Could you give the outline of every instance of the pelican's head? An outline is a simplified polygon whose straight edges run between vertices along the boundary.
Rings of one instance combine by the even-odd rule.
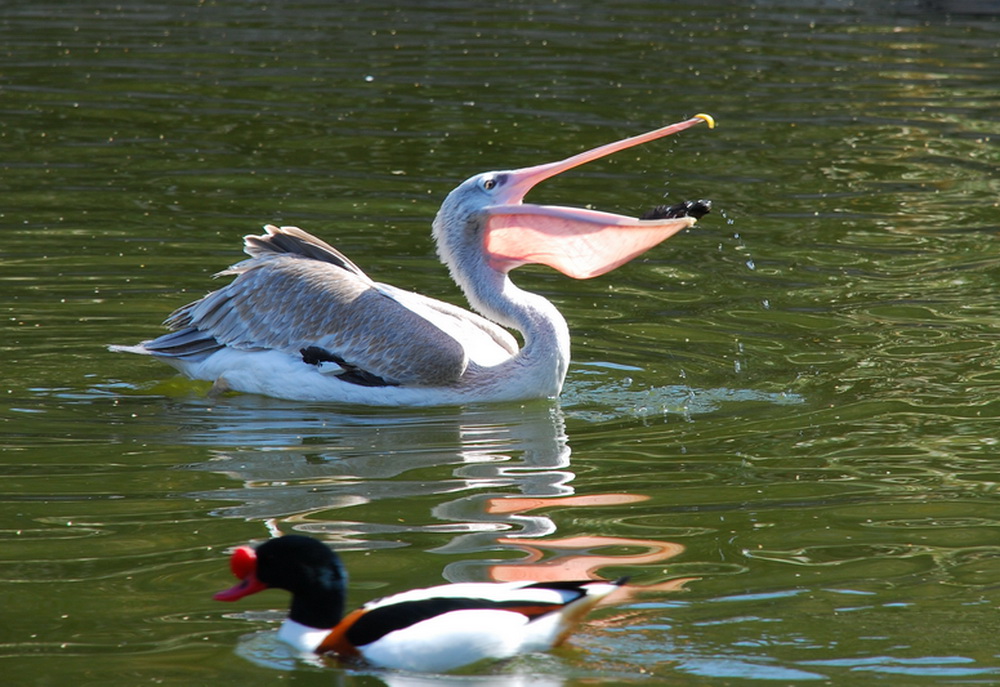
[[[523,204],[523,197],[538,183],[558,174],[609,154],[676,133],[706,121],[713,128],[714,120],[710,115],[700,114],[687,120],[586,151],[560,161],[514,170],[480,173],[466,180],[447,196],[434,221],[434,235],[440,256],[460,284],[470,271],[485,264],[502,274],[522,264],[536,263],[549,265],[574,278],[594,277],[615,268],[696,221],[694,217],[641,220],[613,214],[575,208]]]

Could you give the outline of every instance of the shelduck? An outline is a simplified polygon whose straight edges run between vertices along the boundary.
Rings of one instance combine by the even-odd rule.
[[[342,660],[361,661],[379,667],[420,672],[445,672],[486,659],[501,659],[528,652],[544,651],[563,642],[587,612],[627,581],[479,583],[449,584],[409,591],[377,599],[344,616],[347,574],[337,554],[321,541],[301,535],[286,535],[263,543],[255,549],[243,545],[231,555],[230,568],[240,582],[213,597],[219,601],[235,601],[270,587],[292,592],[291,608],[279,631],[279,638],[305,654],[334,654]]]

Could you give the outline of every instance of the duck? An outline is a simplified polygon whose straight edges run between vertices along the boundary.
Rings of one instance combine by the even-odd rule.
[[[244,236],[244,250],[250,257],[215,275],[236,277],[230,283],[174,311],[164,323],[173,331],[135,345],[111,345],[109,350],[152,356],[191,378],[212,382],[212,392],[234,391],[302,401],[324,401],[376,406],[426,406],[555,398],[561,393],[570,360],[570,334],[566,320],[548,299],[515,286],[508,273],[526,264],[545,264],[575,279],[589,279],[609,272],[684,229],[710,211],[710,200],[687,201],[635,218],[589,209],[523,203],[524,196],[539,182],[596,159],[703,124],[716,125],[711,115],[699,114],[689,119],[585,151],[562,160],[513,170],[484,172],[470,177],[446,196],[431,226],[438,254],[475,312],[374,280],[336,248],[298,227],[266,225],[263,234]]]
[[[292,534],[268,540],[254,548],[240,545],[230,556],[230,568],[239,581],[235,586],[214,595],[215,600],[232,602],[267,589],[282,589],[292,594],[289,612],[278,632],[278,638],[306,656],[331,655],[341,661],[389,669],[438,674],[489,659],[502,659],[525,653],[544,651],[563,643],[591,609],[626,583],[627,577],[611,582],[590,580],[578,581],[447,584],[402,592],[376,599],[345,615],[347,573],[337,553],[317,538]]]

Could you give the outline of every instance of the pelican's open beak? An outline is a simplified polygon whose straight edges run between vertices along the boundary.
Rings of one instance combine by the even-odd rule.
[[[486,208],[487,215],[484,247],[494,268],[503,272],[531,262],[548,265],[571,277],[583,279],[598,276],[614,269],[696,222],[694,217],[642,220],[615,214],[575,208],[524,204],[520,202],[531,188],[546,179],[601,157],[682,131],[704,122],[714,129],[715,123],[711,115],[699,114],[690,119],[642,134],[600,146],[556,162],[505,172],[503,187],[496,192],[497,203]]]

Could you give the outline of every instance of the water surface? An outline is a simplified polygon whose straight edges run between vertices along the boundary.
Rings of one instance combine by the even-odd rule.
[[[629,575],[644,590],[595,615],[571,648],[478,669],[452,683],[512,684],[531,674],[538,684],[647,683],[992,683],[1000,669],[995,643],[1000,575],[997,367],[999,29],[993,2],[920,3],[916,0],[859,7],[850,2],[521,4],[500,10],[442,1],[402,10],[375,3],[8,4],[1,15],[0,122],[4,389],[0,577],[7,591],[0,651],[11,684],[407,684],[439,684],[429,679],[314,666],[285,655],[272,636],[286,599],[277,592],[228,606],[210,599],[228,584],[226,548],[282,532],[310,532],[338,546],[352,571],[352,604],[408,587],[463,580]],[[212,288],[211,274],[240,259],[240,237],[267,222],[297,224],[335,244],[376,278],[462,304],[432,247],[428,225],[445,193],[473,172],[544,162],[705,111],[721,122],[596,163],[541,185],[530,198],[635,214],[666,201],[711,197],[715,210],[691,230],[610,275],[579,283],[542,268],[521,269],[516,281],[558,303],[573,332],[574,360],[561,401],[409,411],[301,404],[247,396],[214,397],[153,361],[108,353],[104,346],[156,336],[167,313]]]

